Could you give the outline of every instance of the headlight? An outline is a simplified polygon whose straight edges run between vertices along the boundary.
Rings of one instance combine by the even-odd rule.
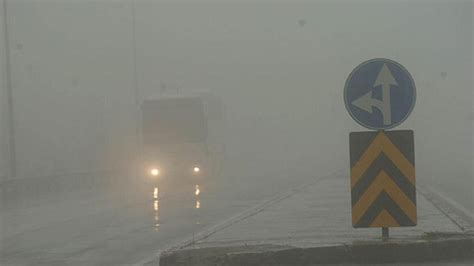
[[[155,168],[153,168],[150,170],[150,174],[153,176],[158,176],[160,173],[159,169]]]
[[[196,174],[200,172],[202,170],[197,166],[196,165],[193,169],[193,172]]]

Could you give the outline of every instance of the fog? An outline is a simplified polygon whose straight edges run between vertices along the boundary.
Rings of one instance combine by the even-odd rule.
[[[195,89],[208,89],[223,100],[225,150],[221,180],[246,187],[263,184],[281,189],[291,183],[298,184],[306,180],[338,171],[349,175],[349,132],[368,131],[354,122],[344,107],[343,88],[349,73],[362,62],[374,58],[389,58],[402,64],[413,76],[417,91],[416,105],[410,117],[396,129],[414,129],[417,181],[422,185],[432,185],[473,212],[474,166],[473,49],[473,4],[469,1],[315,1],[308,2],[272,1],[192,1],[112,0],[87,1],[71,0],[1,0],[2,28],[0,43],[1,52],[1,103],[2,181],[53,176],[93,175],[99,172],[135,172],[140,152],[140,105],[146,99],[164,91],[183,92]],[[8,106],[8,90],[11,90],[11,110]]]

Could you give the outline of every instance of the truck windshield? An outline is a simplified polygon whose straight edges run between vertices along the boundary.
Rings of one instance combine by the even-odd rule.
[[[181,143],[188,143],[205,142],[207,135],[207,120],[204,114],[202,99],[198,97],[177,97],[175,98],[167,98],[152,100],[145,100],[143,106],[143,117],[142,121],[143,129],[143,140],[145,145],[155,145]]]

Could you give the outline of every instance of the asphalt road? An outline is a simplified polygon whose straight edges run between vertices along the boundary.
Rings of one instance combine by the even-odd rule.
[[[293,178],[270,179],[265,177],[260,183],[257,179],[246,179],[230,178],[226,181],[206,180],[194,180],[177,184],[157,184],[141,182],[129,183],[62,195],[52,195],[32,201],[28,199],[7,205],[2,203],[0,211],[0,265],[133,265],[144,260],[210,226],[214,225],[263,201],[278,193],[300,185],[308,180],[321,177],[302,176],[298,182]],[[155,199],[155,187],[158,191]]]
[[[91,190],[65,195],[48,197],[37,202],[23,203],[18,206],[10,206],[1,210],[1,250],[0,265],[130,265],[138,262],[201,230],[250,207],[275,191],[271,189],[264,193],[256,193],[251,189],[230,189],[229,184],[222,186],[215,182],[201,181],[201,183],[191,182],[161,186],[154,184],[129,184],[100,189]]]

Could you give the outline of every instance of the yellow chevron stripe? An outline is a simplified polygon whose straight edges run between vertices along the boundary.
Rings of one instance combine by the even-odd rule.
[[[413,165],[400,151],[390,140],[384,133],[383,136],[384,139],[383,144],[383,151],[387,156],[408,180],[414,185],[415,185],[415,168]]]
[[[351,172],[351,187],[353,187],[358,181],[362,175],[370,166],[380,153],[382,149],[382,139],[381,135],[384,132],[379,132],[372,142],[364,152],[356,164],[352,167]]]
[[[396,221],[386,210],[382,210],[379,214],[374,220],[371,224],[370,227],[398,227],[399,225]]]
[[[363,215],[376,199],[381,192],[385,191],[404,212],[413,223],[416,223],[416,207],[411,200],[407,197],[405,195],[386,173],[382,170],[375,179],[369,187],[360,198],[357,202],[352,208],[352,221],[355,225]]]
[[[357,163],[352,167],[351,172],[351,187],[355,186],[363,174],[371,165],[378,156],[382,152],[392,161],[406,178],[415,186],[415,170],[414,166],[410,163],[400,151],[381,130],[376,137],[364,152]]]

